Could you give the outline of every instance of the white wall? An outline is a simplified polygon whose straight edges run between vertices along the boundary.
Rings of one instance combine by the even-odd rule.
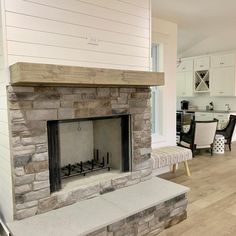
[[[5,32],[5,27],[2,26],[5,24],[4,6],[4,2],[1,0],[1,7],[0,14],[1,12],[0,23],[0,217],[5,221],[11,221],[13,218],[13,208],[12,187],[11,164],[10,152],[9,139],[8,119],[7,110],[7,103],[6,86],[8,82],[8,77],[7,62],[6,53]]]
[[[164,64],[165,80],[165,84],[163,94],[163,127],[164,133],[162,137],[153,138],[153,147],[157,147],[171,145],[176,145],[176,137],[175,139],[176,131],[176,62],[177,54],[176,56],[177,50],[177,24],[155,18],[152,18],[152,42],[163,43],[164,45]]]
[[[143,70],[149,70],[150,54],[150,4],[149,0],[138,1],[100,0],[69,0],[65,1],[57,0],[5,0],[6,8],[6,25],[7,37],[8,57],[10,65],[18,61],[72,65],[112,68]]]

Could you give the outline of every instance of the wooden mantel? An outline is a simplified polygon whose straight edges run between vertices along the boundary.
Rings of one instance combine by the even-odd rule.
[[[32,86],[36,85],[43,86],[67,86],[71,85],[86,86],[127,86],[125,87],[134,86],[140,86],[144,87],[155,86],[159,86],[164,85],[164,73],[158,73],[142,71],[123,70],[111,69],[107,69],[95,68],[83,67],[67,66],[46,64],[26,63],[20,62],[10,66],[10,75],[11,85]]]

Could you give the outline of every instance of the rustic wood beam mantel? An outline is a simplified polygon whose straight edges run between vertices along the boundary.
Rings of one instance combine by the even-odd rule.
[[[88,87],[97,86],[124,86],[122,87],[139,86],[145,87],[154,86],[159,86],[164,85],[164,73],[149,72],[143,71],[122,70],[112,69],[91,68],[87,67],[67,66],[46,64],[26,63],[20,62],[10,66],[10,75],[11,85],[29,86],[68,86],[72,85],[79,86],[90,86]]]

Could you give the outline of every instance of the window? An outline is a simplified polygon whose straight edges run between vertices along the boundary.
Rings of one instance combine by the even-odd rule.
[[[152,112],[152,132],[154,141],[155,141],[155,137],[162,136],[164,135],[163,126],[163,88],[161,87],[152,87],[151,110]],[[159,43],[154,43],[156,44],[152,44],[152,71],[157,72],[162,72],[164,71],[163,67],[164,61],[164,45]]]

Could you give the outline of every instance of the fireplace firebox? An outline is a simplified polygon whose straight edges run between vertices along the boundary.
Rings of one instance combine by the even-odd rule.
[[[125,115],[121,115],[97,117],[82,118],[70,120],[55,120],[47,122],[48,140],[49,169],[50,185],[51,193],[61,189],[63,181],[70,178],[86,177],[88,175],[106,171],[112,171],[127,172],[131,170],[131,163],[130,159],[131,153],[130,123],[131,116],[127,114]]]

